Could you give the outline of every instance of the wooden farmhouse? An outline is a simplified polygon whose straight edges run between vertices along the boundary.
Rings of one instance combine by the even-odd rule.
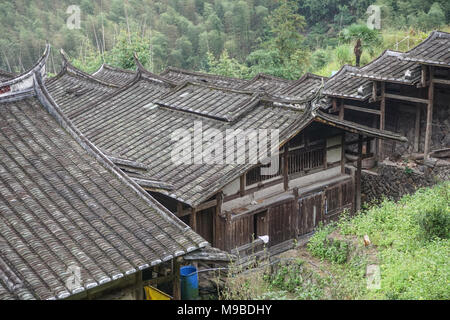
[[[120,170],[95,146],[80,133],[54,101],[44,85],[45,63],[49,50],[48,46],[46,53],[32,70],[0,84],[0,296],[0,300],[9,299],[90,299],[114,297],[114,293],[130,292],[129,298],[142,299],[143,285],[156,281],[170,280],[170,292],[176,298],[180,297],[179,269],[181,256],[192,253],[206,246],[207,242],[144,191],[127,175]]]
[[[138,62],[138,74],[134,80],[101,100],[80,107],[68,105],[63,107],[77,128],[137,183],[167,208],[215,247],[231,252],[240,252],[252,244],[264,244],[270,247],[277,246],[297,237],[311,232],[320,222],[336,219],[345,209],[352,213],[357,206],[358,184],[353,173],[345,167],[343,139],[347,132],[361,136],[360,142],[375,138],[407,141],[400,135],[345,121],[322,112],[308,101],[315,89],[320,89],[323,79],[309,74],[267,94],[263,87],[273,78],[260,76],[240,86],[253,85],[252,90],[233,88],[236,84],[228,78],[170,69],[158,76],[146,71]],[[224,146],[236,137],[227,137],[226,132],[240,130],[277,130],[279,134],[278,149],[278,170],[270,175],[261,174],[262,164],[255,161],[228,163],[226,157],[227,149],[223,150],[223,160],[210,163],[202,161],[202,155],[194,147],[187,163],[174,163],[172,156],[175,143],[170,136],[179,129],[187,133],[186,146],[191,146],[198,139],[200,149],[208,150],[209,144],[203,132],[213,131],[219,134]],[[90,80],[85,77],[77,80],[75,87],[91,87]],[[303,83],[306,87],[295,90],[291,85]],[[245,145],[245,155],[249,161],[248,141]],[[298,99],[303,92],[309,99]],[[284,94],[282,90],[293,92],[292,96]],[[261,81],[260,88],[254,83]],[[358,140],[347,143],[358,144]],[[236,139],[230,143],[238,144]]]
[[[416,47],[405,53],[387,50],[379,57],[365,66],[360,68],[345,66],[325,83],[323,93],[328,99],[324,107],[340,118],[385,130],[396,132],[408,138],[408,142],[401,142],[390,140],[380,141],[367,146],[367,151],[373,155],[380,161],[389,156],[396,157],[400,155],[416,154],[427,157],[435,151],[450,148],[450,128],[449,115],[450,96],[449,92],[450,78],[450,34],[438,31],[433,31],[428,38]]]
[[[131,71],[104,65],[91,76],[71,65],[64,53],[62,71],[54,78],[45,78],[45,65],[49,50],[29,72],[16,76],[6,72],[0,73],[0,244],[0,299],[109,298],[114,290],[126,288],[137,298],[142,298],[142,285],[166,283],[173,298],[179,298],[179,267],[182,262],[225,255],[223,251],[241,256],[266,248],[275,253],[287,249],[294,239],[309,236],[320,223],[337,219],[344,212],[352,214],[361,207],[361,176],[364,159],[378,160],[409,154],[426,158],[450,148],[449,96],[450,72],[450,34],[435,31],[419,46],[405,53],[388,50],[364,67],[345,66],[330,78],[307,74],[295,81],[259,74],[250,81],[184,70],[170,67],[159,75],[146,71],[135,56],[137,70]],[[82,282],[70,289],[66,281],[75,266],[80,266]]]

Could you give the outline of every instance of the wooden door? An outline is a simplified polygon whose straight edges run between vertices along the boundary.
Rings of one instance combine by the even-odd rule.
[[[269,227],[267,210],[264,211],[256,214],[255,213],[254,220],[254,228],[255,238],[259,237],[260,236],[269,235]]]
[[[213,241],[214,219],[215,208],[212,208],[208,209],[197,212],[197,233],[201,236],[212,245],[214,245]]]
[[[299,199],[299,212],[298,223],[299,235],[303,235],[311,232],[317,227],[319,223],[323,218],[323,192],[321,192],[305,197]]]
[[[269,241],[271,246],[278,244],[293,238],[295,235],[295,229],[293,225],[293,215],[295,214],[294,210],[295,206],[294,207],[295,201],[289,201],[279,204],[275,205],[269,209],[270,216],[269,233]]]

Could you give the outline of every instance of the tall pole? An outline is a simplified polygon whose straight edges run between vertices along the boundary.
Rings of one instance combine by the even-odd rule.
[[[428,100],[427,110],[426,127],[425,140],[424,155],[424,159],[429,158],[430,149],[431,145],[432,127],[433,107],[434,92],[433,73],[433,67],[430,66],[429,73],[429,77]]]

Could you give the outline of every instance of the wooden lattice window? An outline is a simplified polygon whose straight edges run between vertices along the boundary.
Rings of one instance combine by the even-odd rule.
[[[282,156],[280,156],[279,164],[279,168],[277,173],[273,175],[262,175],[261,172],[261,168],[270,166],[270,164],[266,165],[261,165],[251,169],[246,173],[246,184],[247,186],[277,177],[282,175]]]
[[[299,149],[293,150],[288,152],[288,174],[293,174],[320,168],[324,166],[325,156],[326,150],[325,145],[320,144],[311,148],[305,149]]]

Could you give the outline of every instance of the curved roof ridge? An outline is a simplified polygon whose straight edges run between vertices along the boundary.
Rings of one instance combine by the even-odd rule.
[[[216,75],[214,74],[197,71],[188,70],[171,66],[168,66],[164,71],[160,73],[160,76],[163,76],[168,73],[172,71],[172,72],[176,72],[190,75],[201,76],[211,77],[221,79],[235,80],[246,81],[245,79],[220,75]]]
[[[104,81],[93,76],[79,69],[70,63],[69,59],[67,55],[63,49],[61,49],[60,52],[63,62],[63,66],[61,70],[56,76],[49,80],[50,81],[55,81],[60,78],[65,74],[68,72],[70,72],[78,76],[101,85],[115,88],[119,88],[119,86],[115,84]]]
[[[254,90],[247,90],[236,88],[232,88],[220,86],[218,85],[199,82],[197,82],[190,80],[186,80],[170,91],[170,93],[171,93],[175,92],[188,85],[191,85],[205,87],[216,90],[233,92],[234,93],[242,94],[253,95],[258,92]]]
[[[38,60],[29,70],[19,74],[15,76],[11,79],[9,79],[1,83],[1,87],[4,87],[16,85],[16,87],[20,87],[19,83],[23,83],[25,80],[29,80],[35,72],[39,71],[44,79],[46,76],[46,65],[50,52],[51,45],[47,42],[44,53],[42,55]]]
[[[450,33],[442,31],[435,30],[430,33],[426,39],[413,48],[407,51],[402,58],[407,61],[412,61],[417,62],[423,64],[435,65],[440,66],[450,66],[450,61],[448,57],[445,53],[448,49],[448,45],[439,47],[432,50],[427,50],[427,45],[428,47],[433,40],[439,39],[443,40],[447,42],[450,41]],[[431,45],[428,49],[430,49],[434,46]],[[425,47],[425,50],[420,50]]]
[[[310,78],[313,79],[321,80],[323,84],[326,80],[330,79],[327,77],[318,75],[308,72],[306,73],[298,79],[293,82],[288,86],[284,88],[280,91],[280,95],[281,95],[285,94],[305,81]]]
[[[145,68],[140,61],[138,57],[136,52],[134,52],[134,57],[135,63],[137,67],[137,71],[141,73],[142,76],[150,78],[155,80],[164,82],[174,86],[175,86],[179,85],[175,82],[165,78],[150,71]]]

